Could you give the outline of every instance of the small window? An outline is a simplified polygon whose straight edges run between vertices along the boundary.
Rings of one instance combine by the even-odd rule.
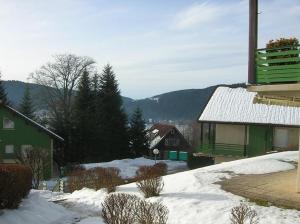
[[[5,153],[9,154],[14,153],[14,145],[6,145],[5,148]]]
[[[6,129],[13,129],[14,127],[14,122],[8,118],[4,117],[3,120],[3,128]]]

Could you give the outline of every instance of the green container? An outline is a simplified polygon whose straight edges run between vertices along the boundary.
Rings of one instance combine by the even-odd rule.
[[[182,161],[187,161],[188,159],[188,153],[183,151],[180,151],[179,154],[179,160]]]
[[[177,151],[169,151],[168,155],[168,159],[171,160],[177,160]]]

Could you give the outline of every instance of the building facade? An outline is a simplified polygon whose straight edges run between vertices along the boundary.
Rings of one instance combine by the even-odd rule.
[[[204,109],[201,113],[198,120],[201,126],[201,143],[196,150],[197,152],[211,155],[217,157],[227,156],[239,158],[244,157],[250,157],[264,154],[275,151],[298,150],[299,144],[300,108],[295,108],[279,106],[275,105],[271,106],[254,103],[255,93],[248,92],[245,88],[238,88],[218,87],[215,91]]]
[[[0,163],[16,163],[16,152],[21,151],[28,148],[34,147],[43,149],[48,151],[48,157],[49,161],[44,169],[44,178],[47,179],[52,176],[53,168],[53,153],[54,141],[62,142],[64,140],[62,138],[34,121],[28,118],[19,112],[9,106],[1,105],[0,110]]]
[[[186,160],[186,156],[183,157],[183,155],[188,155],[186,154],[190,152],[191,148],[190,144],[188,143],[184,137],[180,132],[175,126],[166,124],[156,123],[148,130],[148,134],[150,142],[150,150],[149,155],[153,156],[153,152],[152,154],[153,149],[158,149],[160,153],[159,152],[158,158],[161,159],[167,159]]]

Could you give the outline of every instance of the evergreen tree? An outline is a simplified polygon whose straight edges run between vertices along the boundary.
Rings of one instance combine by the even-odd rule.
[[[31,119],[35,119],[34,112],[34,108],[31,96],[30,90],[28,85],[26,85],[24,93],[20,106],[20,112],[26,116]]]
[[[135,157],[139,157],[146,154],[148,149],[149,149],[149,145],[147,135],[145,122],[143,119],[142,112],[140,108],[136,108],[130,120],[129,136],[130,138],[130,150],[133,156]]]
[[[88,72],[84,71],[80,79],[78,88],[78,92],[75,99],[75,111],[73,121],[74,119],[75,127],[73,137],[75,145],[73,147],[73,160],[77,162],[81,162],[86,161],[89,156],[91,144],[91,137],[93,133],[94,129],[94,123],[91,117],[91,103],[93,102],[92,98],[91,85]]]
[[[106,161],[117,159],[126,158],[129,156],[129,143],[127,125],[127,117],[123,109],[122,104],[122,99],[118,88],[118,84],[115,78],[115,75],[110,65],[106,65],[99,79],[99,90],[97,102],[97,133],[98,140],[101,144],[98,148],[98,159]]]
[[[8,99],[7,94],[3,85],[3,83],[1,77],[1,72],[0,75],[0,99],[2,102],[2,104],[6,105],[10,105],[10,103]]]

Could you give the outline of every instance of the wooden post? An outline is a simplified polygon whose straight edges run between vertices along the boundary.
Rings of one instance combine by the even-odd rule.
[[[249,41],[248,70],[248,83],[251,84],[256,84],[256,67],[255,56],[257,48],[257,44],[258,22],[258,0],[249,0]]]
[[[300,193],[300,127],[299,130],[299,149],[298,162],[297,177],[297,192]]]

